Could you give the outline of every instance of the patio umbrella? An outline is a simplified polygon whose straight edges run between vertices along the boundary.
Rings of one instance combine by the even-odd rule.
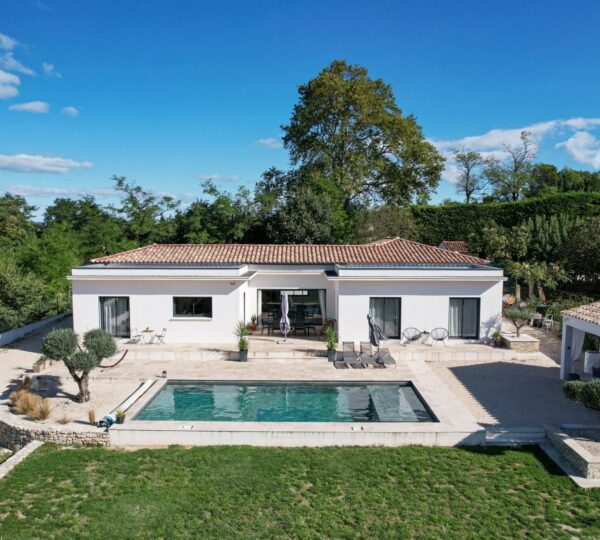
[[[288,293],[284,291],[281,296],[281,309],[280,330],[284,337],[284,341],[288,340],[287,339],[287,334],[290,329],[290,320],[288,316],[289,308]]]
[[[387,340],[387,339],[381,328],[379,326],[374,320],[370,314],[368,314],[367,318],[369,326],[369,340],[371,344],[379,349],[380,342]]]

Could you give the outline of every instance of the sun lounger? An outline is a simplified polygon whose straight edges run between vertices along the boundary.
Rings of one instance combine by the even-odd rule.
[[[382,366],[387,367],[392,366],[397,367],[394,359],[387,348],[380,348],[374,356],[375,362]]]
[[[360,369],[365,367],[362,362],[359,354],[355,350],[354,342],[343,342],[343,360],[347,367],[356,368]]]

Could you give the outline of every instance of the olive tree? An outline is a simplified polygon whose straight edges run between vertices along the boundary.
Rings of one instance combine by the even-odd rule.
[[[113,336],[104,330],[98,329],[91,330],[85,333],[83,339],[83,349],[79,344],[77,335],[70,329],[57,329],[45,336],[42,346],[42,352],[45,358],[63,361],[79,388],[79,392],[75,400],[79,402],[86,402],[90,400],[89,381],[89,375],[91,371],[99,366],[103,359],[110,357],[116,353],[117,347]]]
[[[521,328],[526,325],[528,321],[532,318],[533,312],[527,309],[509,308],[504,311],[504,316],[512,322],[516,329],[516,336],[519,337]]]

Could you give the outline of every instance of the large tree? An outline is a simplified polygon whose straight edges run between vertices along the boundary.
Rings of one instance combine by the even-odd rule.
[[[126,221],[126,232],[129,239],[140,245],[144,245],[155,242],[167,242],[172,240],[175,234],[175,222],[171,215],[180,203],[169,195],[156,193],[145,189],[135,183],[127,181],[126,177],[113,176],[116,190],[121,193],[121,205],[113,209],[117,215],[123,217]]]
[[[289,151],[292,164],[319,169],[342,193],[346,209],[383,203],[404,205],[415,201],[426,202],[431,192],[437,187],[444,159],[424,137],[421,129],[413,116],[405,116],[396,103],[392,89],[380,79],[369,78],[366,68],[335,60],[315,78],[298,87],[300,98],[295,107],[289,124],[283,126],[285,148]]]
[[[240,187],[235,194],[219,190],[212,181],[205,181],[202,185],[204,198],[196,200],[186,209],[178,212],[176,217],[178,241],[185,243],[238,243],[248,240],[248,232],[254,221],[254,210],[251,195],[247,188]]]
[[[0,250],[12,250],[17,248],[34,235],[35,231],[32,216],[36,206],[29,205],[23,197],[8,193],[0,197]]]
[[[78,199],[58,198],[44,212],[44,227],[51,227],[58,224],[67,226],[76,231],[81,243],[81,254],[84,261],[97,257],[136,247],[136,243],[125,238],[126,225],[124,221],[102,206],[91,196],[85,196]]]
[[[273,168],[263,174],[262,179],[257,183],[255,195],[256,208],[264,241],[276,243],[336,243],[348,239],[352,228],[352,222],[343,205],[343,199],[339,191],[328,178],[323,177],[319,170],[312,170],[308,165],[286,172]]]
[[[466,203],[469,204],[473,197],[483,193],[487,184],[482,174],[483,162],[482,156],[477,152],[463,148],[453,150],[453,154],[458,176],[456,184],[456,188],[458,193],[464,194]]]
[[[492,158],[488,159],[485,168],[485,176],[494,189],[494,194],[499,200],[514,201],[521,199],[526,192],[531,177],[532,167],[532,162],[536,155],[537,149],[528,131],[522,131],[520,137],[520,143],[516,145],[504,145],[503,149],[504,153],[504,159]]]

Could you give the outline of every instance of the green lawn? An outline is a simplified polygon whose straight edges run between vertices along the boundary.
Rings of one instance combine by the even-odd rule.
[[[99,449],[61,450],[46,444],[0,482],[0,538],[66,538],[79,537],[108,538],[235,537],[310,537],[495,538],[545,538],[600,537],[600,490],[581,491],[537,450],[492,448],[471,450],[409,447],[396,449],[358,448],[294,449],[266,449],[243,447],[177,448],[124,452]]]

